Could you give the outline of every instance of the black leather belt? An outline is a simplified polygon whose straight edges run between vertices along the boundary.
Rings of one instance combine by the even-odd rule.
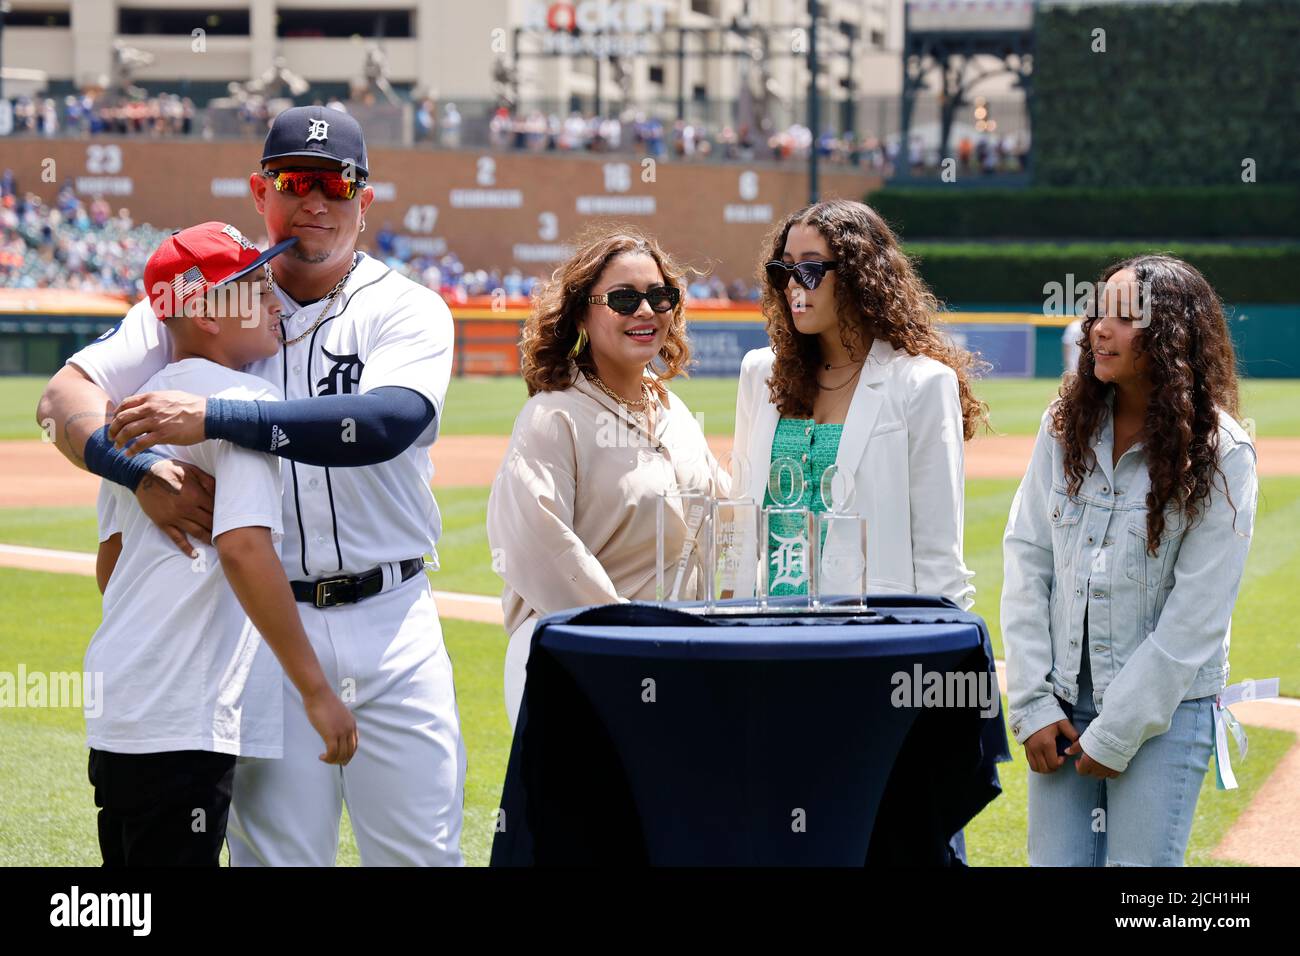
[[[296,600],[322,608],[354,603],[383,591],[384,571],[378,567],[357,575],[347,575],[313,581],[292,581],[291,586]],[[424,568],[424,558],[406,559],[400,563],[401,581],[409,580]]]

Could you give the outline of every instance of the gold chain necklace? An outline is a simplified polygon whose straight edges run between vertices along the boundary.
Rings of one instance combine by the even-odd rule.
[[[653,390],[648,382],[643,379],[641,383],[643,398],[638,402],[629,402],[606,385],[593,371],[587,374],[587,378],[605,394],[627,410],[627,422],[637,428],[642,429],[654,444],[655,450],[660,453],[664,451],[663,446],[655,436],[656,418],[652,402]]]
[[[330,292],[315,321],[310,327],[294,338],[284,340],[283,345],[287,347],[301,340],[313,332],[319,326],[326,316],[334,300],[341,292],[360,260],[360,256],[355,253],[352,263],[348,271]],[[277,286],[269,262],[264,265],[267,282],[273,293]]]
[[[643,395],[642,399],[636,402],[632,402],[627,400],[614,391],[601,380],[594,372],[587,377],[594,384],[605,394],[616,402],[632,411],[645,412],[650,401],[650,387],[644,380],[640,383]]]

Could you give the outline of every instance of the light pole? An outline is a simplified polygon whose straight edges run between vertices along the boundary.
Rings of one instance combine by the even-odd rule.
[[[3,48],[3,35],[6,15],[10,12],[11,8],[10,3],[6,0],[0,0],[0,100],[4,100],[4,87],[3,64],[2,54]]]
[[[809,163],[809,203],[816,203],[819,198],[819,177],[818,130],[820,126],[820,105],[818,97],[818,74],[819,66],[817,58],[817,25],[820,9],[819,0],[809,0],[808,4],[810,20],[808,54],[809,84],[808,123],[811,137]]]
[[[842,84],[845,91],[841,117],[842,132],[857,134],[856,95],[854,51],[855,42],[859,35],[859,29],[856,24],[843,20],[839,25],[840,31],[845,37],[847,42],[846,60],[847,64],[847,72]]]

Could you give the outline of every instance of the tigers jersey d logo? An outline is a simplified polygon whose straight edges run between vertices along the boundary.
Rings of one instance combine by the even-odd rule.
[[[359,354],[335,354],[322,348],[323,353],[333,364],[323,377],[316,382],[317,395],[350,394],[356,392],[364,365],[359,359]]]

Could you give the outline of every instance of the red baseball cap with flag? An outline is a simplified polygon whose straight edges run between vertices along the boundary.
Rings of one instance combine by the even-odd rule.
[[[174,233],[160,244],[148,260],[144,272],[145,287],[154,313],[162,321],[181,313],[187,303],[215,288],[243,277],[297,242],[298,237],[290,237],[262,252],[233,225],[217,221],[209,221]]]

